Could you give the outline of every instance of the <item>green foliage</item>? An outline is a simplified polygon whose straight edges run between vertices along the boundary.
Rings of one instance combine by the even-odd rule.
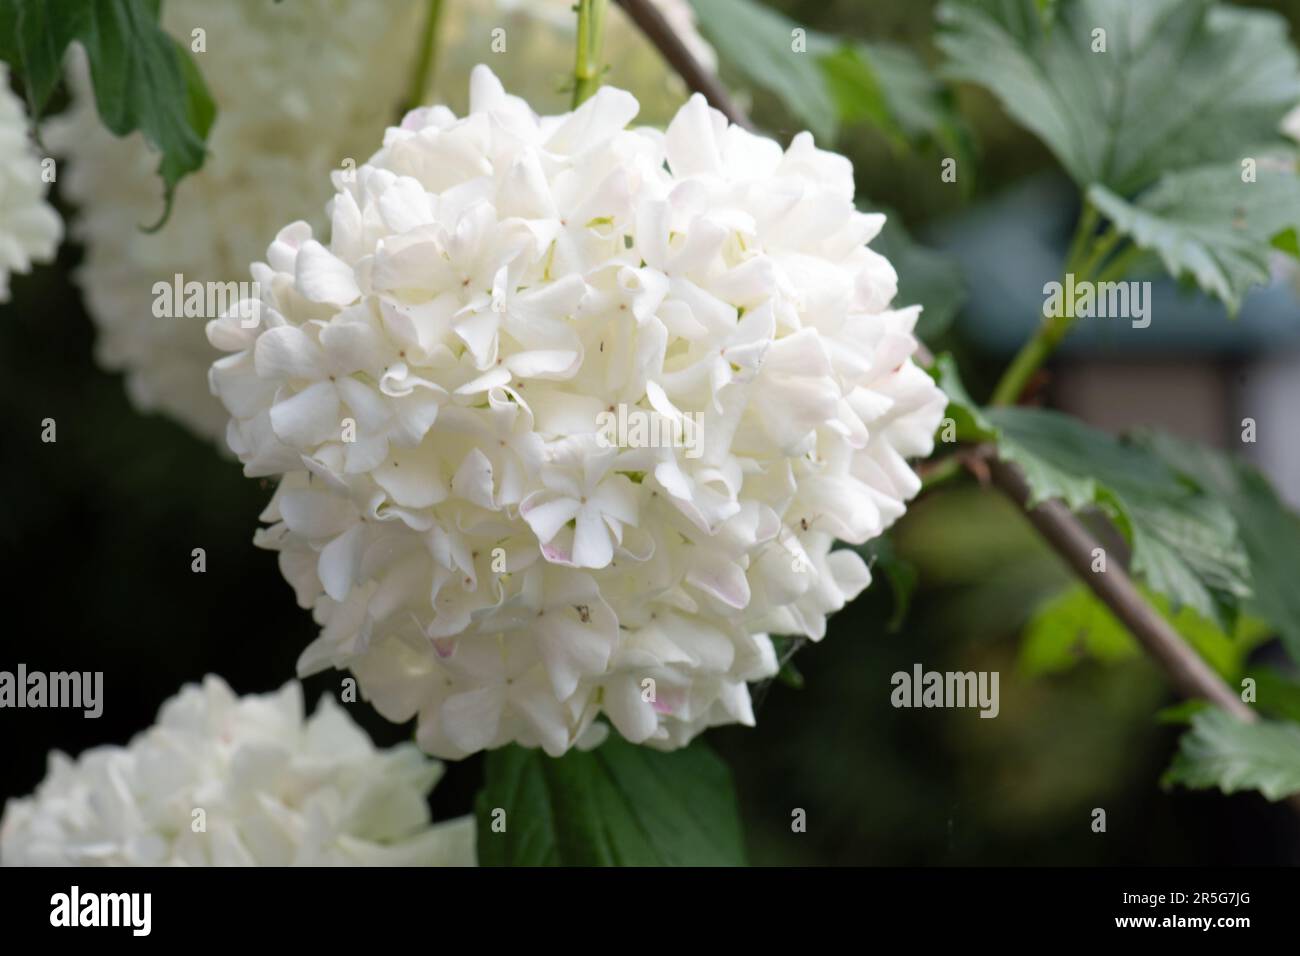
[[[1250,562],[1230,508],[1197,484],[1191,476],[1182,475],[1148,448],[1119,440],[1060,413],[1036,408],[977,408],[963,389],[952,361],[945,357],[936,363],[935,375],[951,401],[947,414],[955,420],[959,440],[994,442],[999,457],[1020,467],[1031,489],[1030,505],[1058,498],[1074,511],[1097,508],[1114,522],[1132,549],[1132,568],[1154,590],[1170,599],[1175,610],[1185,605],[1227,630],[1232,627],[1240,601],[1250,596]]]
[[[1279,122],[1300,98],[1300,67],[1286,36],[1286,23],[1277,14],[1226,6],[1203,0],[1061,0],[1052,23],[1045,23],[1034,0],[956,0],[941,7],[939,45],[950,59],[946,75],[985,86],[996,94],[1010,115],[1041,138],[1082,189],[1097,183],[1122,196],[1133,195],[1166,173],[1213,162],[1235,160],[1280,139]],[[1105,52],[1094,52],[1094,30],[1105,30]]]
[[[823,142],[833,140],[837,134],[839,121],[836,101],[827,84],[817,57],[808,52],[795,52],[792,48],[792,31],[799,25],[755,0],[693,0],[702,32],[715,47],[723,60],[742,74],[750,82],[776,95],[793,115],[806,125]]]
[[[681,750],[665,753],[628,743],[613,732],[604,744],[591,752],[571,751],[559,759],[513,745],[487,754],[485,786],[476,800],[479,860],[485,865],[744,865],[745,859],[740,823],[729,770],[700,740]],[[493,832],[493,812],[498,808],[505,811],[506,832]]]
[[[1217,788],[1229,794],[1244,790],[1257,790],[1270,800],[1276,801],[1300,791],[1300,725],[1270,721],[1245,723],[1216,708],[1207,708],[1193,715],[1190,730],[1181,738],[1179,751],[1163,779],[1165,787],[1177,784],[1196,789]]]
[[[1084,658],[1113,663],[1137,657],[1141,650],[1125,627],[1084,584],[1075,584],[1044,602],[1034,613],[1026,627],[1020,653],[1020,664],[1026,675],[1031,677],[1064,672]],[[1165,597],[1144,589],[1145,599],[1161,613],[1175,630],[1227,681],[1236,683],[1246,672],[1246,658],[1251,651],[1271,636],[1272,630],[1265,622],[1247,615],[1238,616],[1232,634],[1226,633],[1216,624],[1187,607],[1174,611]]]
[[[1105,606],[1083,584],[1075,584],[1050,598],[1036,609],[1026,626],[1022,641],[1019,663],[1026,676],[1034,677],[1067,671],[1085,657],[1108,663],[1129,659],[1138,653],[1138,648],[1124,627]]]
[[[824,74],[839,111],[839,119],[844,124],[866,123],[881,131],[896,149],[937,145],[948,155],[964,158],[971,154],[968,133],[955,110],[951,93],[910,49],[891,44],[874,42],[842,43],[820,34],[810,36],[810,49],[816,51]]]
[[[835,140],[841,125],[864,123],[881,131],[895,148],[912,148],[935,143],[951,155],[966,156],[969,150],[967,133],[955,110],[950,92],[907,47],[875,42],[853,42],[806,28],[755,0],[693,0],[702,31],[717,49],[722,59],[753,85],[773,93],[793,115],[824,143]],[[796,30],[802,30],[803,47],[796,49]]]
[[[919,575],[915,565],[899,555],[889,535],[881,535],[856,549],[868,563],[874,577],[883,574],[889,585],[893,599],[893,610],[887,625],[888,632],[895,633],[901,629],[909,611],[912,597],[917,587]]]
[[[204,164],[206,139],[215,117],[215,106],[194,63],[187,54],[159,25],[159,0],[16,0],[5,15],[13,20],[13,40],[4,51],[23,75],[33,121],[37,121],[61,77],[65,53],[72,41],[80,42],[86,50],[99,115],[107,128],[119,137],[137,130],[162,154],[159,169],[165,188],[164,222],[178,181]]]
[[[945,418],[951,418],[955,426],[955,438],[964,442],[977,442],[997,439],[996,429],[984,416],[980,407],[968,394],[961,379],[955,359],[948,353],[939,354],[929,372],[949,400],[945,413]]]
[[[1173,277],[1189,276],[1235,314],[1248,288],[1268,280],[1268,257],[1300,223],[1300,187],[1293,160],[1271,162],[1263,158],[1281,145],[1280,120],[1300,98],[1300,71],[1282,19],[1275,14],[1220,5],[1207,0],[1066,0],[1045,21],[1042,6],[1029,0],[953,0],[942,6],[939,44],[949,57],[948,76],[981,84],[995,93],[1011,116],[1039,136],[1119,234],[1156,255]],[[1241,162],[1249,157],[1259,162],[1258,181],[1243,182]]]
[[[1300,181],[1295,172],[1293,160],[1259,160],[1255,181],[1244,181],[1240,161],[1170,172],[1132,204],[1100,184],[1091,187],[1088,196],[1098,209],[1110,219],[1120,234],[1131,238],[1138,247],[1157,254],[1172,277],[1191,276],[1203,290],[1219,299],[1235,314],[1248,288],[1270,280],[1271,253],[1300,227]]]
[[[1141,439],[1163,460],[1187,478],[1194,480],[1227,506],[1235,520],[1249,560],[1253,597],[1250,608],[1277,629],[1292,659],[1300,663],[1300,589],[1296,585],[1296,564],[1300,549],[1300,519],[1281,502],[1267,480],[1252,466],[1221,452],[1184,442],[1163,434],[1148,434]]]
[[[1250,595],[1249,564],[1229,508],[1178,475],[1149,450],[1117,440],[1061,413],[1035,409],[1002,408],[985,410],[985,417],[997,428],[1000,457],[1021,466],[1031,487],[1032,503],[1059,497],[1074,511],[1095,505],[1113,520],[1132,547],[1132,569],[1144,577],[1151,589],[1170,598],[1176,608],[1186,605],[1222,626],[1230,625],[1240,600]]]

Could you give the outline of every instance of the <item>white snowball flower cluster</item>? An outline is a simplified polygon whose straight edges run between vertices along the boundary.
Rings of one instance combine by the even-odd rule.
[[[48,186],[42,176],[41,163],[30,141],[24,104],[11,92],[7,65],[0,63],[0,302],[9,301],[9,274],[27,272],[34,262],[47,262],[53,258],[62,234],[62,221],[45,199]]]
[[[248,263],[262,254],[267,237],[286,221],[318,211],[329,196],[328,173],[350,158],[359,164],[400,107],[425,5],[419,0],[390,0],[378,16],[372,5],[344,0],[296,0],[290,4],[259,0],[170,0],[163,5],[162,26],[189,51],[194,30],[203,29],[205,51],[192,54],[219,108],[203,169],[179,183],[170,220],[153,235],[140,229],[158,220],[164,205],[157,155],[137,133],[120,140],[107,131],[98,117],[85,59],[79,46],[70,71],[72,107],[47,123],[43,140],[61,157],[60,180],[65,195],[81,207],[72,232],[85,246],[85,261],[76,277],[98,331],[97,360],[108,370],[125,372],[127,390],[136,408],[173,417],[204,438],[220,439],[227,416],[205,387],[206,369],[216,357],[203,334],[204,322],[216,316],[158,316],[154,312],[154,283],[235,281],[246,278]]]
[[[431,827],[425,797],[443,770],[411,744],[380,752],[331,697],[323,697],[316,713],[305,721],[301,686],[293,681],[275,694],[237,697],[221,679],[209,676],[202,685],[189,685],[162,707],[158,723],[125,747],[96,747],[75,760],[57,752],[51,755],[49,774],[32,797],[9,801],[0,824],[0,863],[7,866],[290,865],[474,865],[474,822],[469,816]]]
[[[227,439],[250,476],[283,475],[257,541],[279,552],[281,569],[323,628],[299,668],[349,667],[379,711],[396,722],[418,717],[418,743],[449,758],[515,741],[557,755],[599,733],[602,711],[629,741],[680,747],[708,725],[754,722],[747,683],[774,674],[773,633],[823,637],[827,617],[866,587],[870,573],[858,554],[833,542],[865,543],[897,519],[920,484],[906,459],[929,453],[945,400],[911,358],[918,308],[890,309],[898,280],[888,261],[868,248],[884,217],[856,211],[851,164],[800,133],[788,148],[729,124],[695,96],[664,131],[626,128],[639,107],[631,94],[607,86],[572,114],[538,117],[481,65],[472,75],[470,115],[458,120],[445,106],[413,111],[354,178],[336,174],[328,246],[301,221],[283,228],[252,272],[262,296],[208,326],[211,343],[230,354],[212,367],[211,385],[233,415]]]

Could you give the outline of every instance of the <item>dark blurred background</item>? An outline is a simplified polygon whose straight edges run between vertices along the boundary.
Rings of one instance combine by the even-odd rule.
[[[924,496],[896,528],[895,549],[918,569],[920,583],[901,629],[888,629],[894,599],[882,580],[832,622],[828,638],[795,657],[805,687],[773,683],[761,698],[758,729],[726,728],[707,735],[734,769],[753,863],[766,864],[1175,864],[1300,862],[1300,825],[1290,813],[1257,797],[1163,791],[1158,784],[1178,734],[1154,716],[1174,699],[1160,674],[1141,657],[1107,664],[1086,660],[1056,676],[1027,677],[1020,660],[1022,628],[1035,608],[1070,581],[1064,569],[998,494],[968,483]],[[251,537],[270,490],[169,420],[134,412],[119,380],[92,362],[93,329],[70,278],[81,251],[68,241],[56,264],[13,279],[13,301],[0,307],[0,520],[8,626],[0,647],[0,669],[104,671],[106,707],[98,721],[57,710],[0,712],[0,799],[29,793],[43,777],[47,751],[122,742],[151,723],[160,704],[184,683],[218,672],[240,693],[272,690],[287,680],[316,627],[281,578],[273,554],[252,548]],[[1300,429],[1296,426],[1300,308],[1286,277],[1253,298],[1235,324],[1196,295],[1177,293],[1194,331],[1156,325],[1139,339],[1105,335],[1074,344],[1055,363],[1042,398],[1110,431],[1149,424],[1219,446],[1234,445],[1242,414],[1261,420],[1259,446],[1249,449],[1293,503],[1300,503]],[[870,129],[848,129],[838,147],[854,160],[861,194],[888,201],[918,237],[956,256],[968,278],[967,306],[952,329],[928,345],[956,353],[978,399],[1035,320],[1034,262],[1001,256],[1030,303],[1010,302],[983,257],[1033,240],[1049,273],[1058,269],[1075,213],[1050,156],[980,91],[962,88],[959,99],[975,145],[974,172],[958,191],[938,185],[936,152],[899,153]],[[909,46],[933,64],[932,3],[921,0],[785,2],[771,4],[813,29]],[[983,721],[971,710],[895,710],[889,705],[890,674],[919,662],[931,670],[995,670],[1001,672],[1001,714]],[[481,757],[452,766],[432,798],[438,817],[468,812],[481,778]],[[357,704],[350,709],[381,744],[409,739],[410,733]],[[757,96],[752,107],[760,124],[780,132],[792,126],[778,105]],[[339,689],[342,673],[308,680],[308,701]],[[1268,5],[1300,24],[1300,4],[1275,0]],[[41,420],[57,420],[58,443],[41,443]],[[207,573],[191,573],[191,550],[206,548]],[[807,833],[790,832],[793,809],[807,811]],[[1106,809],[1107,832],[1092,832],[1092,809]]]

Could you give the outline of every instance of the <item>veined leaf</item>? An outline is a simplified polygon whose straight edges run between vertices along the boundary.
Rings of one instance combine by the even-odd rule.
[[[1244,790],[1257,790],[1270,800],[1276,801],[1300,791],[1300,725],[1273,721],[1245,723],[1216,708],[1209,708],[1192,715],[1190,730],[1181,738],[1179,751],[1163,779],[1165,787],[1177,784],[1196,789],[1217,788],[1229,794]]]
[[[158,172],[164,181],[167,210],[178,181],[201,167],[206,153],[205,140],[215,117],[215,106],[190,56],[159,26],[159,0],[15,0],[17,46],[33,120],[37,120],[62,74],[65,51],[76,40],[86,48],[99,116],[109,130],[120,137],[137,130],[162,154]]]
[[[947,76],[985,86],[996,94],[1009,114],[1041,139],[1083,189],[1099,183],[1120,196],[1132,196],[1165,173],[1208,163],[1235,161],[1281,140],[1278,124],[1300,98],[1300,64],[1286,37],[1286,22],[1276,14],[1196,0],[1061,0],[1048,18],[1035,0],[950,0],[939,9],[943,29],[937,42],[948,57]]]
[[[1277,629],[1292,659],[1300,663],[1300,589],[1297,585],[1296,561],[1300,551],[1300,519],[1281,502],[1267,480],[1253,467],[1221,452],[1177,440],[1164,434],[1147,434],[1141,438],[1163,460],[1224,502],[1234,517],[1250,563],[1253,597],[1250,607]]]
[[[935,143],[949,155],[965,159],[971,152],[967,130],[955,108],[951,92],[910,49],[892,44],[873,42],[845,42],[823,35],[814,35],[810,40],[810,49],[816,51],[839,111],[839,120],[845,124],[865,122],[879,129],[897,147]]]
[[[952,155],[966,157],[970,152],[967,132],[954,106],[951,93],[910,49],[892,44],[846,40],[807,28],[756,0],[693,0],[703,34],[714,44],[723,60],[752,84],[776,95],[787,109],[823,143],[833,140],[842,124],[867,123],[882,131],[895,146],[915,146],[934,141]]]
[[[999,408],[983,410],[983,417],[997,429],[999,456],[1022,467],[1032,491],[1031,503],[1058,497],[1074,510],[1096,505],[1114,521],[1132,546],[1132,566],[1151,589],[1171,599],[1175,609],[1184,605],[1224,627],[1231,627],[1239,602],[1250,595],[1250,565],[1231,513],[1224,504],[1191,484],[1147,449],[1119,441],[1066,415],[1041,409]]]
[[[1169,173],[1132,204],[1099,184],[1089,189],[1089,197],[1121,234],[1131,237],[1135,244],[1158,255],[1171,276],[1191,276],[1204,291],[1220,299],[1234,315],[1249,287],[1270,281],[1269,263],[1277,238],[1300,228],[1300,180],[1291,161],[1259,159],[1254,181],[1244,181],[1240,161]]]
[[[630,744],[611,732],[610,739],[592,752],[571,751],[558,760],[538,751],[513,745],[487,754],[485,786],[476,800],[478,858],[486,865],[744,865],[745,857],[735,796],[728,768],[699,740],[687,748],[666,753]],[[504,833],[492,827],[497,819],[504,819]]]
[[[795,51],[793,31],[800,26],[777,12],[753,0],[693,0],[701,30],[718,51],[722,59],[755,85],[771,92],[824,143],[834,139],[839,126],[836,103],[828,87],[817,54],[807,49]]]

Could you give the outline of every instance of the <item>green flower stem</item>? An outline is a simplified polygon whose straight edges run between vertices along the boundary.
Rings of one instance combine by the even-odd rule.
[[[577,0],[578,25],[572,106],[574,110],[593,95],[600,86],[604,67],[601,57],[605,19],[609,0]]]
[[[1116,281],[1121,278],[1129,272],[1133,264],[1142,255],[1143,250],[1135,245],[1130,245],[1115,257],[1111,262],[1100,274],[1097,278],[1097,283]]]
[[[1000,379],[990,399],[991,405],[1010,405],[1017,401],[1030,379],[1052,353],[1073,325],[1074,315],[1062,315],[1054,318],[1045,318],[1035,333],[1019,351]]]
[[[1078,223],[1067,254],[1065,270],[1069,272],[1078,261],[1084,250],[1093,239],[1099,219],[1098,211],[1091,201],[1085,201]]]
[[[424,105],[436,67],[437,36],[444,0],[429,0],[428,7],[415,67],[403,106],[404,112]]]
[[[1068,308],[1069,314],[1044,318],[1038,329],[1019,351],[998,382],[990,400],[992,405],[1010,405],[1017,401],[1031,378],[1057,348],[1075,323],[1073,308]],[[1122,238],[1113,227],[1088,241],[1097,224],[1097,213],[1089,202],[1085,207],[1064,271],[1065,275],[1073,274],[1076,283],[1093,280],[1097,271],[1112,254]],[[1130,246],[1113,259],[1098,281],[1109,281],[1123,274],[1139,250]]]
[[[1113,227],[1097,239],[1086,258],[1073,269],[1067,269],[1075,274],[1077,280],[1086,278],[1090,279],[1094,277],[1097,270],[1101,265],[1114,250],[1121,238]]]

